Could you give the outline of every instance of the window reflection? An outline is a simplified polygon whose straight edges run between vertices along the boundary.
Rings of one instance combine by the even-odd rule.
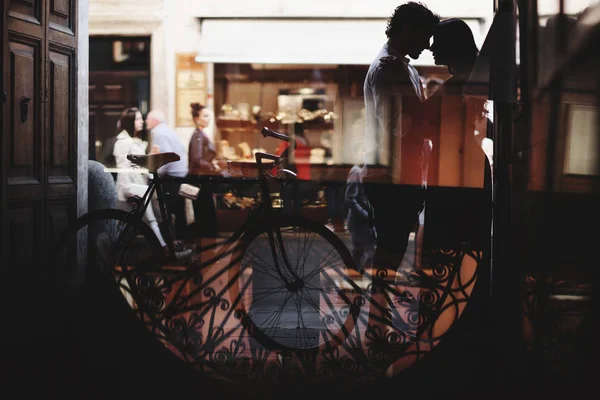
[[[598,108],[590,106],[574,105],[568,107],[567,124],[567,145],[564,174],[587,175],[600,175],[600,161],[598,155],[599,142],[597,129],[598,117]]]
[[[578,39],[581,35],[580,28],[578,24],[586,15],[591,7],[598,4],[599,0],[565,0],[563,14],[560,13],[560,1],[556,0],[544,0],[538,2],[538,21],[539,25],[538,36],[538,83],[544,85],[559,65],[565,54]]]

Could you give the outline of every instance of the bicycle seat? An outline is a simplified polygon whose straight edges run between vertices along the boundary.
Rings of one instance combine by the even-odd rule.
[[[155,171],[166,164],[180,160],[180,156],[175,153],[171,152],[165,152],[167,153],[148,154],[150,155],[140,154],[131,154],[127,155],[127,159],[138,166],[147,168],[151,171]]]

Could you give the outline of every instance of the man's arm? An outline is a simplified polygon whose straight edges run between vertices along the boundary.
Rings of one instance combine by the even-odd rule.
[[[403,64],[384,64],[376,71],[375,88],[375,109],[380,130],[391,136],[401,137],[406,135],[409,131],[412,124],[412,120],[411,116],[403,112],[403,99],[411,97],[419,97],[415,90],[411,80]]]
[[[203,153],[205,142],[204,144],[205,139],[198,135],[193,135],[190,141],[188,154],[190,170],[194,170],[195,172],[204,171],[214,171],[214,166],[212,162],[208,161],[203,158],[204,154]]]

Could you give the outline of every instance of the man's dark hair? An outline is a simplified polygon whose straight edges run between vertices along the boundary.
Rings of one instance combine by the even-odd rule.
[[[424,27],[431,26],[433,27],[440,22],[440,16],[434,13],[421,3],[412,1],[403,4],[397,7],[388,21],[385,33],[388,38],[393,36],[402,29],[403,26],[408,25],[415,27]]]

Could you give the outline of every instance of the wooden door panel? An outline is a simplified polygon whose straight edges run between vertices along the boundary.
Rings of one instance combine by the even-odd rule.
[[[10,0],[9,5],[9,15],[10,17],[37,24],[40,25],[42,24],[42,0]]]
[[[102,130],[101,138],[107,139],[117,135],[117,130],[116,126],[120,115],[127,106],[124,104],[120,105],[104,106],[102,109],[102,121],[100,126]]]
[[[34,185],[38,186],[43,183],[41,150],[42,132],[41,83],[41,43],[37,40],[16,35],[9,35],[9,95],[12,106],[8,130],[9,154],[9,160],[6,173],[9,187],[23,185],[30,186]],[[22,120],[21,103],[27,103],[27,114],[26,121]],[[19,198],[19,193],[11,193],[12,198],[15,194]],[[26,190],[31,194],[31,186]]]
[[[42,39],[44,35],[44,30],[42,26],[36,23],[31,23],[31,21],[27,21],[14,18],[9,18],[8,25],[9,31],[13,32],[17,32],[22,35],[28,37],[32,37]]]
[[[103,95],[104,93],[103,100],[106,102],[119,102],[124,100],[127,93],[125,84],[121,83],[117,83],[113,84],[105,84],[103,88]]]
[[[3,267],[11,278],[30,271],[40,277],[39,273],[52,267],[50,257],[53,241],[76,214],[77,160],[77,73],[76,66],[77,44],[76,30],[77,0],[8,0],[4,3],[2,69],[4,81],[3,90],[8,95],[2,109],[2,180],[1,187],[3,211],[1,235]],[[26,120],[21,111],[21,101],[29,99]],[[18,282],[7,280],[14,285]]]
[[[74,15],[75,17],[74,8],[75,2],[72,0],[54,0],[50,2],[49,17],[49,28],[67,33],[73,34],[74,30]]]
[[[99,101],[101,101],[102,97],[100,92],[97,88],[97,85],[91,82],[88,86],[88,96],[90,104],[90,106]]]
[[[89,79],[90,133],[90,158],[94,153],[98,162],[103,142],[116,135],[116,123],[121,112],[127,107],[138,106],[138,80],[148,77],[148,72],[142,71],[91,71]],[[95,145],[97,141],[99,145],[97,149]]]
[[[75,218],[76,213],[75,202],[56,202],[47,204],[46,212],[46,227],[47,242],[52,248],[56,244],[60,237],[65,231],[69,222]]]
[[[49,147],[48,152],[48,174],[49,190],[48,195],[52,197],[69,195],[74,194],[74,184],[76,180],[76,159],[72,155],[76,153],[76,122],[74,118],[74,89],[71,85],[75,78],[74,54],[72,49],[51,46],[49,55],[48,84],[49,91],[48,100],[48,130],[47,134]]]

